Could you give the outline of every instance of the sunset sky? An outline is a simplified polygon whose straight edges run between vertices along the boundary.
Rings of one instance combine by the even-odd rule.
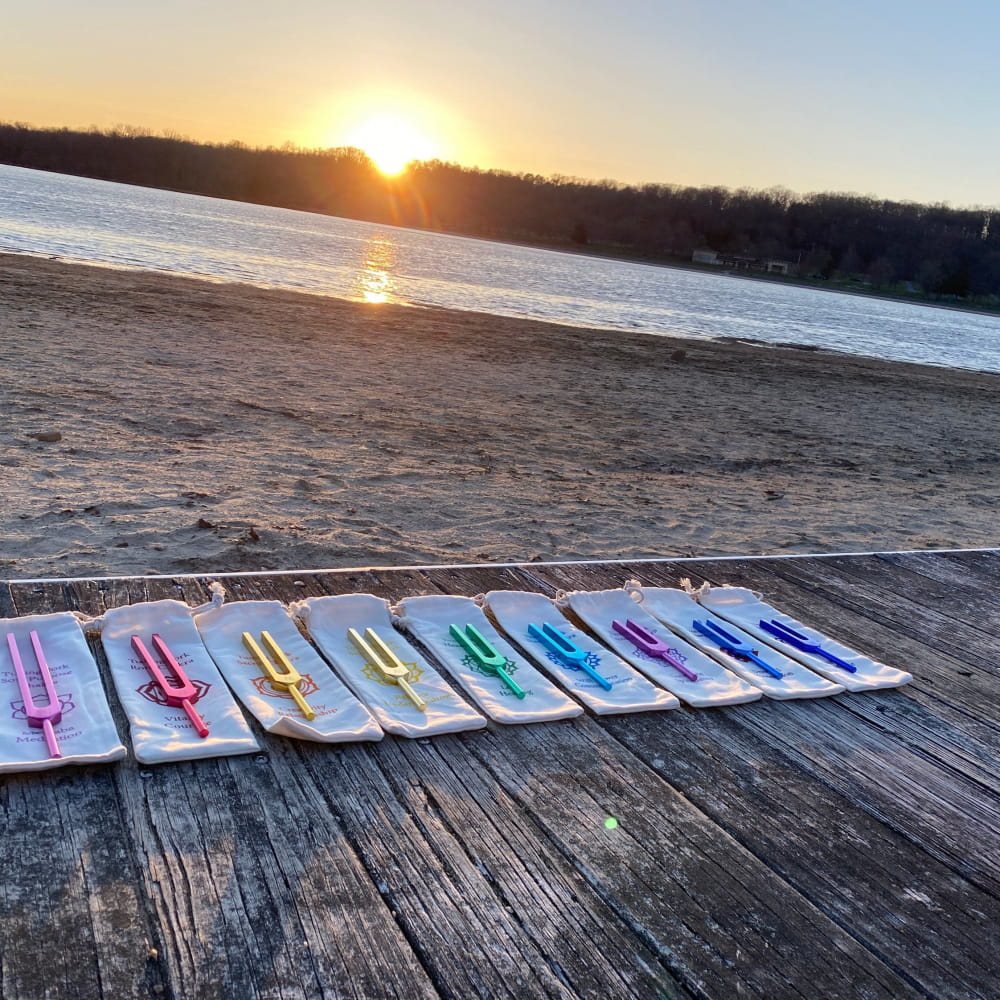
[[[1000,131],[996,126],[1000,76],[1000,3],[849,0],[833,3],[665,0],[444,0],[421,4],[399,0],[350,4],[331,0],[174,0],[149,7],[119,0],[34,0],[4,13],[4,56],[0,63],[0,120],[47,126],[131,125],[206,141],[317,147],[384,143],[388,126],[399,157],[448,159],[469,166],[622,181],[849,191],[960,205],[1000,203]]]

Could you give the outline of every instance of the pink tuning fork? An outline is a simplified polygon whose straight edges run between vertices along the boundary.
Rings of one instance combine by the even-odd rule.
[[[151,641],[154,649],[173,674],[177,682],[169,681],[138,635],[131,636],[132,646],[163,693],[169,706],[182,708],[194,726],[199,737],[204,738],[208,736],[209,730],[203,719],[193,706],[192,701],[197,695],[197,690],[162,639],[158,634],[152,634]]]
[[[50,669],[45,658],[37,632],[33,630],[29,635],[41,679],[44,685],[48,704],[40,706],[36,704],[31,693],[23,662],[13,633],[8,633],[6,637],[19,687],[24,703],[25,714],[30,727],[42,729],[50,756],[55,759],[63,757],[53,728],[62,720],[62,707],[56,692]]]

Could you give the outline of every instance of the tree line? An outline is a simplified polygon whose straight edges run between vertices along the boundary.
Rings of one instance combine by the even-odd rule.
[[[422,229],[592,251],[671,263],[690,262],[694,251],[704,249],[757,261],[783,260],[800,280],[828,281],[889,292],[1000,308],[1000,221],[995,208],[900,202],[848,193],[796,194],[781,188],[760,190],[654,184],[634,185],[470,168],[439,161],[414,162],[397,178],[384,177],[365,153],[354,148],[306,149],[293,146],[254,148],[241,143],[207,144],[127,127],[104,130],[37,129],[20,123],[0,124],[0,163]]]

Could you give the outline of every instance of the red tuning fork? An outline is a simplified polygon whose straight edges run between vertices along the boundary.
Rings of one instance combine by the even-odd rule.
[[[133,635],[131,639],[132,646],[163,693],[169,706],[182,708],[194,726],[200,738],[208,737],[209,730],[203,719],[193,706],[192,701],[197,695],[197,690],[162,639],[158,634],[152,634],[151,641],[156,652],[172,673],[175,680],[169,680],[151,655],[139,636]]]

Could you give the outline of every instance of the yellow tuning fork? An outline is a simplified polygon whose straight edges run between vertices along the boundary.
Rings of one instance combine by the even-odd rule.
[[[397,684],[420,711],[426,711],[426,703],[409,683],[409,670],[372,628],[367,628],[363,637],[353,628],[348,628],[348,637],[362,655],[381,675],[387,682]]]
[[[243,643],[268,678],[273,689],[289,693],[307,720],[312,721],[317,716],[299,689],[302,678],[282,649],[267,631],[261,631],[261,640],[274,662],[270,660],[248,631],[242,633]]]

